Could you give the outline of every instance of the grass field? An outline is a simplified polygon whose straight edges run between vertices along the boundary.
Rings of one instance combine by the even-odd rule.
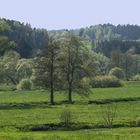
[[[25,140],[72,140],[121,140],[140,140],[140,127],[134,127],[136,118],[140,117],[140,82],[126,82],[124,87],[120,88],[92,89],[92,93],[88,97],[84,97],[76,94],[73,95],[74,103],[71,105],[67,104],[63,101],[66,101],[67,97],[66,93],[56,93],[56,97],[55,99],[57,103],[54,107],[48,104],[49,100],[49,96],[48,92],[44,90],[24,91],[10,91],[9,87],[6,91],[0,90],[0,140],[14,140],[18,139]],[[74,127],[75,131],[67,131],[59,128],[60,121],[59,116],[63,109],[70,109],[73,115],[73,119]],[[117,115],[115,119],[113,125],[117,128],[111,129],[103,128],[104,123],[103,120],[103,112],[109,105],[116,107]],[[52,131],[46,126],[55,125],[56,123],[57,127],[55,126],[54,130]],[[41,131],[40,127],[44,127],[44,131]],[[0,89],[4,88],[4,86],[1,86]],[[32,130],[35,128],[36,132]]]
[[[93,130],[88,130],[70,131],[58,131],[40,132],[24,132],[26,133],[18,132],[11,132],[9,133],[5,132],[1,132],[0,135],[0,140],[139,140],[140,136],[140,129],[138,128],[125,128],[121,129],[113,129],[97,130],[99,129]]]

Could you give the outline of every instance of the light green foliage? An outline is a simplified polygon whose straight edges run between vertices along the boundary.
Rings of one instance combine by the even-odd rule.
[[[10,26],[6,23],[7,22],[1,19],[0,20],[0,32],[9,31],[10,30]]]
[[[41,58],[36,58],[32,61],[34,61],[33,67],[33,71],[31,79],[32,83],[33,81],[33,86],[36,87],[40,87],[47,88],[49,84],[48,79],[48,75],[49,77],[47,70],[48,72],[48,66],[47,68],[48,63],[47,62],[47,58],[45,57],[39,57]]]
[[[96,74],[100,75],[104,75],[108,73],[110,64],[110,59],[102,54],[100,53],[93,53],[94,57],[95,55],[96,64],[94,68],[92,68],[96,70]]]
[[[16,69],[16,74],[18,78],[19,81],[25,78],[30,78],[32,76],[33,68],[33,60],[31,59],[21,59],[17,62]]]
[[[4,56],[0,58],[1,62],[0,60],[0,72],[1,82],[3,83],[10,84],[14,84],[16,85],[21,79],[26,78],[30,78],[32,74],[33,64],[33,63],[32,59],[20,59],[20,55],[17,52],[13,51],[8,51],[10,52],[6,52]]]
[[[140,81],[140,75],[138,74],[136,75],[131,79],[134,81]]]
[[[115,67],[116,68],[112,68],[109,72],[109,75],[115,76],[119,79],[124,79],[125,75],[123,70],[121,68]]]
[[[17,86],[17,89],[20,90],[30,90],[32,86],[32,84],[30,80],[31,79],[22,79]]]
[[[92,87],[96,88],[100,88],[115,87],[121,87],[122,86],[122,82],[117,78],[114,76],[97,76],[93,78],[92,78],[90,83]]]
[[[7,83],[17,84],[18,83],[18,79],[17,75],[16,66],[20,58],[20,56],[17,52],[13,51],[10,51],[6,53],[5,54],[2,60],[3,62],[3,64],[4,76],[7,81]]]

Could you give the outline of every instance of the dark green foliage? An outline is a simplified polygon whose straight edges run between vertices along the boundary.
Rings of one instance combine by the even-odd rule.
[[[79,35],[80,35],[86,39],[91,40],[91,41],[94,40],[102,41],[106,40],[110,41],[108,40],[120,40],[118,39],[125,40],[138,40],[140,37],[140,26],[134,25],[121,25],[115,26],[111,24],[103,24],[105,25],[101,25],[91,26],[87,28],[83,28],[79,30]],[[75,33],[77,32],[76,30]]]
[[[136,120],[136,126],[140,127],[140,118],[139,116]]]
[[[100,88],[115,87],[121,87],[122,85],[121,81],[117,78],[113,76],[98,76],[94,78],[93,78],[90,83],[93,88]]]
[[[28,125],[24,127],[20,126],[22,127],[17,127],[18,130],[23,131],[30,131],[32,132],[37,131],[35,132],[40,131],[45,131],[60,130],[67,130],[71,131],[83,129],[91,129],[95,128],[94,126],[90,124],[80,123],[71,123],[71,124],[67,126],[63,123],[57,123],[59,124],[52,123],[50,124],[35,125]],[[101,127],[103,126],[99,126],[99,128]]]
[[[19,53],[20,53],[21,57],[28,58],[30,57],[38,54],[40,50],[44,50],[48,43],[48,35],[47,30],[43,29],[35,29],[37,28],[32,29],[30,25],[31,24],[27,24],[21,23],[17,21],[12,20],[0,19],[0,35],[5,37],[6,40],[3,39],[3,43],[0,42],[0,55],[3,55],[4,52],[8,50],[14,49],[15,50]],[[5,42],[7,44],[4,44]]]
[[[6,36],[1,36],[0,34],[0,57],[2,54],[3,56],[5,52],[12,50],[16,50],[17,48],[17,43],[16,42],[11,40]]]
[[[82,93],[83,93],[85,89],[86,91],[90,88],[86,88],[89,86],[84,86],[84,82],[83,81],[83,86],[81,81],[84,77],[89,76],[91,75],[89,74],[88,73],[87,75],[89,66],[86,64],[89,64],[90,54],[88,48],[85,47],[83,43],[81,38],[78,36],[72,36],[68,33],[70,32],[65,32],[65,39],[62,40],[60,46],[60,64],[61,74],[64,80],[64,84],[62,84],[66,87],[64,87],[68,92],[68,102],[71,103],[72,103],[72,95],[74,91],[80,93],[82,88]]]
[[[119,49],[122,53],[126,53],[128,50],[132,49],[135,51],[132,53],[139,54],[140,54],[140,42],[135,40],[112,40],[110,41],[104,41],[98,42],[98,43],[97,47],[98,46],[95,50],[94,48],[95,51],[103,53],[105,56],[110,57],[111,57],[111,53],[113,50],[114,49]]]

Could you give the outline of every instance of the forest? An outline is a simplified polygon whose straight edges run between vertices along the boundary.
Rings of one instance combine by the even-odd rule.
[[[91,26],[90,27],[72,30],[64,30],[48,31],[45,29],[41,29],[31,28],[31,25],[12,20],[0,19],[0,56],[1,62],[0,66],[3,68],[0,72],[2,76],[1,80],[7,83],[17,84],[24,78],[30,78],[35,75],[36,75],[40,64],[44,63],[44,67],[41,71],[47,72],[52,71],[46,68],[51,66],[52,60],[54,61],[54,69],[58,70],[60,75],[56,77],[58,77],[62,80],[60,77],[65,77],[61,75],[63,75],[66,70],[63,68],[68,66],[63,62],[68,61],[67,55],[70,55],[71,59],[69,63],[76,63],[74,67],[79,67],[74,73],[78,72],[79,76],[74,75],[79,77],[81,81],[81,79],[91,77],[90,75],[91,73],[92,77],[103,75],[108,75],[112,68],[117,68],[121,69],[124,74],[124,78],[127,80],[132,80],[135,76],[140,74],[140,26],[134,25],[121,25],[115,26],[110,24]],[[48,81],[45,82],[40,79],[40,82],[44,82],[40,86],[49,86],[45,85]],[[82,69],[81,67],[86,67],[86,70]],[[39,77],[39,71],[38,74]]]
[[[100,139],[117,140],[117,139],[130,140],[134,137],[138,140],[140,123],[139,108],[140,94],[139,96],[140,86],[140,26],[136,25],[117,25],[117,26],[110,24],[97,25],[76,29],[48,30],[46,29],[32,28],[29,23],[23,23],[19,21],[11,20],[0,18],[0,139],[4,140],[33,139],[33,140],[40,139],[42,140],[48,138],[48,140],[69,140],[71,135],[74,140],[85,140],[88,136],[88,140],[92,140],[95,136]],[[133,135],[124,135],[125,133],[130,134],[133,130]],[[91,131],[95,129],[98,130],[102,129],[102,131]],[[108,135],[108,130],[112,132],[112,134]],[[48,134],[41,132],[43,131],[48,132]],[[82,135],[80,131],[84,131]]]

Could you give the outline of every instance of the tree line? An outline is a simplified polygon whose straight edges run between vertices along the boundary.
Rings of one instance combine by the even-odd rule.
[[[137,78],[140,74],[140,44],[138,39],[139,33],[139,27],[131,25],[124,26],[118,25],[117,27],[109,24],[105,25],[92,26],[89,28],[73,30],[69,30],[49,31],[42,29],[32,29],[30,25],[14,21],[4,19],[0,19],[0,84],[7,84],[18,85],[19,90],[22,86],[22,84],[27,87],[30,88],[30,85],[36,88],[44,88],[50,91],[50,100],[51,104],[55,103],[54,99],[56,91],[66,91],[68,96],[68,102],[71,103],[73,102],[72,96],[74,92],[76,92],[83,95],[87,95],[92,87],[97,87],[95,86],[104,87],[111,86],[112,82],[119,82],[113,77],[108,77],[108,75],[115,75],[119,79],[127,80],[131,80],[134,76],[138,75]],[[131,37],[131,29],[133,34],[135,30],[137,30],[136,34],[134,38]],[[120,83],[115,84],[120,86]],[[129,28],[128,32],[125,31]]]
[[[21,23],[17,21],[12,20],[0,19],[0,55],[2,56],[6,51],[13,50],[18,52],[22,58],[30,58],[35,56],[47,46],[48,40],[48,33],[46,29],[41,29],[31,28],[31,25],[27,23]]]

